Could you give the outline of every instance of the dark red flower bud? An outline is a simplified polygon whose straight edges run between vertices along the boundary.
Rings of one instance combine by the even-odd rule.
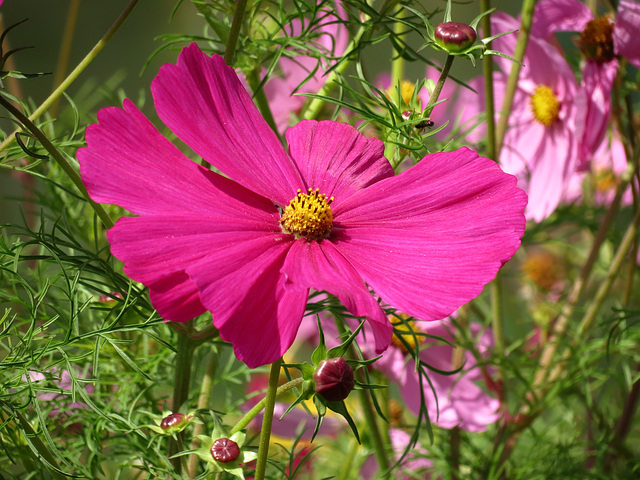
[[[477,38],[477,32],[470,26],[465,24],[454,22],[445,22],[436,26],[434,36],[436,43],[450,53],[459,53],[474,44]]]
[[[322,360],[313,375],[315,384],[315,392],[319,394],[328,401],[340,401],[346,399],[354,386],[354,375],[352,367],[346,361],[342,356],[333,358]]]
[[[168,430],[168,429],[180,427],[185,421],[185,414],[179,413],[173,413],[169,415],[162,419],[160,426],[163,430]]]
[[[228,463],[237,459],[240,454],[240,448],[236,442],[228,438],[220,438],[215,440],[210,450],[213,459],[221,463]]]

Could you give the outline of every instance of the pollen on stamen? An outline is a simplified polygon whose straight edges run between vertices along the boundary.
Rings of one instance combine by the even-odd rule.
[[[290,202],[283,212],[280,221],[281,227],[284,233],[295,235],[296,238],[306,238],[310,240],[315,240],[327,237],[331,231],[333,223],[333,218],[330,205],[334,198],[327,198],[325,194],[320,193],[318,189],[309,188],[307,193],[302,193],[299,188],[297,194]]]
[[[411,317],[405,314],[401,313],[388,317],[394,327],[394,332],[392,338],[392,344],[401,350],[406,353],[410,351],[407,346],[408,344],[414,352],[418,346],[423,343],[426,339],[419,328],[416,320],[410,320]],[[398,317],[404,319],[404,321],[400,320]]]
[[[535,119],[540,123],[548,127],[552,125],[558,118],[560,109],[560,102],[555,95],[553,91],[549,86],[543,85],[538,85],[530,99],[532,109]]]

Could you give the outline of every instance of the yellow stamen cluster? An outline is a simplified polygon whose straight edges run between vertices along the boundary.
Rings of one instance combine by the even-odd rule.
[[[604,168],[596,171],[593,177],[593,181],[595,189],[599,192],[606,192],[615,189],[619,183],[618,179],[612,170],[608,168]]]
[[[402,101],[404,105],[409,106],[415,89],[415,85],[409,81],[403,80],[400,85],[400,94]],[[391,98],[396,99],[397,97],[397,85],[393,85],[388,91]],[[419,104],[419,98],[418,101]]]
[[[581,50],[587,58],[599,63],[605,63],[611,61],[614,57],[613,32],[613,23],[609,16],[597,18],[588,22],[585,29],[580,35],[579,44]]]
[[[400,349],[404,352],[409,352],[407,345],[409,345],[414,352],[420,344],[424,343],[426,337],[421,333],[423,333],[417,326],[417,320],[408,320],[410,317],[405,314],[396,314],[396,317],[389,317],[394,327],[394,332],[392,338],[392,344]],[[401,317],[404,321],[399,320],[397,317]]]
[[[530,99],[532,109],[534,116],[538,122],[546,126],[551,126],[558,118],[560,107],[560,103],[550,87],[545,85],[538,85]]]
[[[562,276],[559,260],[556,256],[546,251],[537,251],[528,255],[521,267],[525,277],[531,281],[541,289],[546,291],[555,286]]]
[[[281,217],[280,222],[283,232],[294,235],[298,238],[306,238],[310,240],[314,240],[327,237],[331,230],[333,221],[332,211],[330,207],[333,197],[327,199],[326,195],[319,193],[319,189],[314,190],[309,188],[308,193],[303,193],[298,188],[298,193],[284,210]]]

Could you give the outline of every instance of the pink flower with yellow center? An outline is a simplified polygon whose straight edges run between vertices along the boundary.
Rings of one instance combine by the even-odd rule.
[[[624,57],[633,65],[640,68],[640,37],[637,32],[640,28],[640,3],[633,0],[620,0],[615,22],[612,16],[595,17],[589,8],[583,3],[577,0],[543,0],[537,4],[531,34],[552,41],[553,34],[559,31],[573,31],[580,32],[578,44],[585,57],[582,85],[586,94],[586,109],[584,125],[579,136],[579,170],[586,170],[594,154],[605,137],[609,124],[611,113],[611,91],[619,66],[618,57]]]
[[[505,171],[518,176],[520,186],[527,191],[529,202],[525,213],[528,219],[540,221],[549,216],[565,197],[568,186],[578,161],[578,138],[577,133],[580,128],[582,96],[573,72],[558,49],[545,40],[531,36],[525,55],[507,131],[500,157],[500,162]],[[507,75],[511,67],[511,62],[497,58],[505,73],[497,73],[495,77],[496,111],[500,111]],[[494,14],[492,18],[493,29],[497,32],[519,29],[519,21],[505,14]],[[511,55],[515,51],[516,35],[507,35],[494,40],[493,48]]]
[[[121,108],[105,108],[98,113],[99,123],[86,128],[87,147],[77,151],[83,180],[94,201],[119,205],[138,216],[121,218],[107,234],[113,255],[123,261],[125,274],[148,287],[153,305],[167,321],[185,322],[209,310],[222,338],[232,344],[237,358],[254,367],[277,360],[291,346],[304,314],[310,288],[334,294],[354,316],[366,317],[374,334],[376,352],[385,350],[391,341],[392,328],[376,296],[400,310],[425,319],[440,319],[479,294],[519,246],[525,226],[523,211],[527,197],[516,185],[516,180],[491,161],[464,147],[456,152],[431,154],[402,174],[394,175],[380,140],[364,138],[353,126],[331,121],[304,121],[287,130],[288,151],[269,128],[231,67],[218,54],[210,58],[194,44],[183,49],[176,65],[163,65],[151,87],[158,116],[176,135],[222,174],[216,173],[188,159],[155,128],[128,99]]]

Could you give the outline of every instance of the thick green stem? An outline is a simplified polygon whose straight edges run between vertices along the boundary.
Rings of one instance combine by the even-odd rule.
[[[91,200],[78,172],[71,166],[60,152],[40,129],[28,118],[7,100],[4,96],[0,95],[0,104],[4,107],[23,124],[26,128],[41,144],[63,170],[85,198],[103,223],[108,228],[112,227],[114,223],[102,206]]]
[[[255,473],[255,480],[264,480],[268,455],[275,402],[277,393],[280,370],[282,363],[282,358],[272,364],[265,401],[262,428],[260,433],[258,455]]]
[[[77,66],[43,103],[29,116],[29,120],[32,122],[39,118],[67,89],[93,60],[109,41],[136,5],[139,0],[131,0],[120,16],[93,48]],[[20,130],[16,130],[0,144],[0,152],[6,150],[15,140],[15,135]]]
[[[174,386],[172,408],[172,412],[178,412],[183,404],[186,402],[189,396],[189,390],[191,374],[191,368],[195,346],[194,342],[188,335],[184,334],[178,333],[178,339],[177,352],[175,361]],[[178,442],[171,439],[169,445],[169,454],[171,456],[179,452],[180,444],[184,442],[183,433],[179,433],[180,438]],[[177,473],[181,473],[182,465],[182,457],[172,459],[173,465]]]
[[[502,105],[500,117],[497,128],[496,139],[496,158],[498,157],[502,147],[508,126],[509,117],[513,106],[513,103],[519,79],[519,76],[529,39],[534,10],[537,0],[525,0],[523,6],[521,23],[517,39],[516,48],[513,57],[516,61],[512,65],[505,90],[504,99]]]
[[[57,63],[53,87],[57,87],[62,81],[66,73],[76,25],[77,23],[78,13],[80,5],[80,0],[72,0],[69,6],[66,23],[64,29],[63,37]],[[52,105],[50,111],[50,115],[55,118],[57,111],[60,99],[59,97]]]
[[[247,2],[247,0],[237,0],[234,15],[225,50],[224,59],[227,65],[232,65],[233,59],[234,57],[240,30],[241,29]]]
[[[240,431],[247,427],[252,420],[264,409],[267,401],[266,397],[257,404],[231,429],[230,434],[231,435]],[[286,392],[301,385],[304,380],[301,376],[288,382],[277,388],[276,393],[276,398]]]
[[[432,94],[430,95],[429,102],[423,113],[423,118],[428,118],[430,115],[436,103],[443,88],[449,73],[451,67],[455,58],[455,55],[448,55],[442,70],[437,84]]]
[[[200,394],[198,399],[197,410],[203,410],[208,408],[210,403],[213,383],[216,373],[218,362],[218,357],[215,345],[209,355],[207,370],[201,382]],[[204,424],[195,424],[193,432],[193,437],[194,439],[191,446],[192,450],[194,450],[198,447],[199,440],[197,440],[197,436],[204,433]],[[189,465],[189,474],[190,478],[195,478],[198,461],[198,457],[192,454]]]

